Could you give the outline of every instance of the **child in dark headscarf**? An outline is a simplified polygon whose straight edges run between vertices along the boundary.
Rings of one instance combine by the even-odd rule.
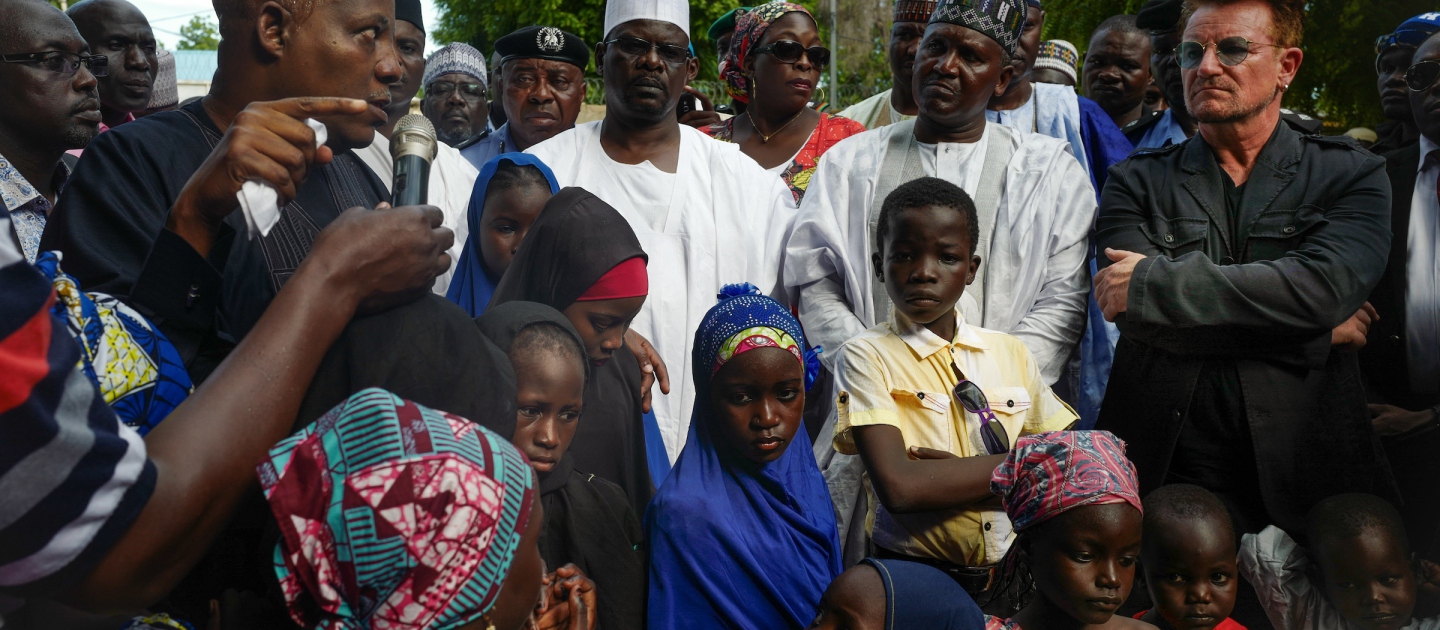
[[[597,618],[600,628],[643,628],[645,595],[644,548],[640,523],[621,487],[597,476],[576,471],[568,450],[579,426],[590,421],[584,401],[589,364],[582,341],[565,315],[548,306],[529,302],[509,302],[488,310],[477,322],[482,333],[508,354],[515,372],[518,409],[512,443],[523,452],[539,475],[541,499],[545,507],[545,520],[539,543],[541,554],[549,566],[575,565],[595,582],[598,599]]]
[[[1114,613],[1130,595],[1141,547],[1143,509],[1134,468],[1125,455],[1125,444],[1108,431],[1063,431],[1020,437],[1014,449],[992,475],[991,489],[1000,499],[1018,535],[1017,543],[1027,559],[1037,589],[1029,603],[1009,621],[988,616],[986,626],[992,630],[1053,630],[1079,627],[1154,630],[1152,625]]]
[[[481,316],[490,301],[496,286],[509,266],[521,242],[551,196],[560,189],[555,177],[548,167],[536,157],[523,153],[505,153],[493,158],[482,167],[473,188],[467,216],[469,232],[446,297],[462,307],[473,317]]]
[[[809,630],[902,630],[922,628],[926,630],[982,630],[986,624],[984,615],[969,594],[944,572],[926,564],[901,560],[868,558],[839,576],[827,589],[815,621],[809,626]]]
[[[648,510],[645,521],[651,547],[649,628],[698,630],[715,628],[766,630],[803,627],[812,620],[826,587],[842,570],[834,508],[805,433],[799,431],[806,390],[820,370],[817,353],[807,347],[799,324],[786,308],[748,284],[726,286],[719,304],[708,312],[696,333],[692,362],[697,397],[685,447]]]
[[[585,395],[586,421],[579,426],[570,450],[576,470],[614,482],[624,490],[637,514],[643,512],[653,492],[647,457],[645,429],[642,419],[641,365],[625,346],[624,335],[648,296],[647,258],[629,224],[616,210],[582,188],[567,188],[551,198],[527,235],[491,299],[491,309],[516,300],[543,304],[563,313],[581,337],[592,369]]]

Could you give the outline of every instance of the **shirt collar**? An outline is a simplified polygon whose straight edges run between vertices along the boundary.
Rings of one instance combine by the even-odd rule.
[[[985,351],[988,347],[977,333],[966,323],[963,312],[957,306],[955,310],[957,324],[954,339],[948,342],[931,331],[923,325],[913,322],[897,309],[892,309],[891,324],[898,335],[920,358],[926,358],[941,351],[956,346]]]
[[[1422,134],[1419,140],[1419,147],[1421,159],[1418,172],[1423,172],[1431,162],[1436,159],[1431,157],[1433,152],[1440,148],[1440,145],[1433,141],[1427,136]]]
[[[40,192],[32,185],[28,181],[8,159],[0,154],[0,201],[8,211],[13,211],[41,196]],[[70,171],[67,165],[62,160],[57,163],[52,183],[57,194],[63,189]]]

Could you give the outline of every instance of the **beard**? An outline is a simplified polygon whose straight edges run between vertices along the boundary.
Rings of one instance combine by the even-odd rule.
[[[1218,102],[1212,99],[1202,103],[1200,108],[1187,107],[1188,111],[1197,122],[1209,124],[1221,124],[1242,122],[1255,116],[1267,108],[1278,98],[1282,91],[1277,84],[1268,97],[1260,99],[1248,105],[1239,101],[1240,97],[1231,91],[1232,97],[1228,102]]]

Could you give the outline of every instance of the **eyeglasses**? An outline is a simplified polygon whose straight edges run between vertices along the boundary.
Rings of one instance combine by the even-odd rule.
[[[954,398],[966,411],[980,415],[982,422],[980,433],[988,454],[995,455],[1007,453],[1010,449],[1010,441],[1007,432],[989,405],[988,400],[979,386],[964,378],[957,365],[952,363],[952,369],[959,380],[952,393]]]
[[[1208,44],[1192,41],[1183,42],[1176,47],[1175,52],[1178,63],[1182,69],[1195,69],[1203,62],[1207,48],[1215,47],[1218,60],[1226,66],[1235,66],[1245,61],[1250,54],[1252,46],[1268,46],[1278,48],[1286,48],[1282,46],[1249,41],[1242,36],[1230,37]]]
[[[601,43],[607,46],[613,45],[622,53],[629,57],[637,59],[645,57],[653,50],[657,52],[661,60],[672,66],[676,66],[688,60],[691,55],[687,48],[666,44],[659,44],[635,37],[618,37]]]
[[[1418,92],[1426,90],[1433,86],[1440,77],[1440,60],[1428,60],[1412,64],[1406,72],[1404,77],[1407,87],[1412,91]]]
[[[108,58],[100,55],[79,54],[63,51],[48,51],[41,52],[10,54],[0,56],[0,60],[10,63],[35,63],[45,70],[69,76],[75,75],[82,64],[86,66],[94,77],[104,77],[108,75]]]
[[[830,59],[831,53],[829,49],[822,46],[815,46],[806,48],[798,42],[787,40],[780,40],[770,44],[754,49],[751,54],[771,54],[779,61],[789,64],[798,63],[802,57],[806,57],[812,65],[823,68],[827,66]]]
[[[427,94],[442,99],[447,98],[458,89],[462,97],[467,100],[477,100],[484,95],[484,88],[481,84],[472,82],[462,83],[454,83],[446,81],[437,81],[430,84],[427,88]]]

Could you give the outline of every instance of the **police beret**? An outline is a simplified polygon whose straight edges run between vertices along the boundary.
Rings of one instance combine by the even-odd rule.
[[[1136,22],[1137,28],[1159,33],[1174,31],[1178,26],[1182,14],[1183,0],[1148,0],[1137,13]]]
[[[560,61],[572,64],[584,70],[590,58],[590,48],[579,36],[554,27],[543,26],[532,26],[517,30],[498,39],[495,44],[496,51],[502,64],[512,59],[533,58]]]

